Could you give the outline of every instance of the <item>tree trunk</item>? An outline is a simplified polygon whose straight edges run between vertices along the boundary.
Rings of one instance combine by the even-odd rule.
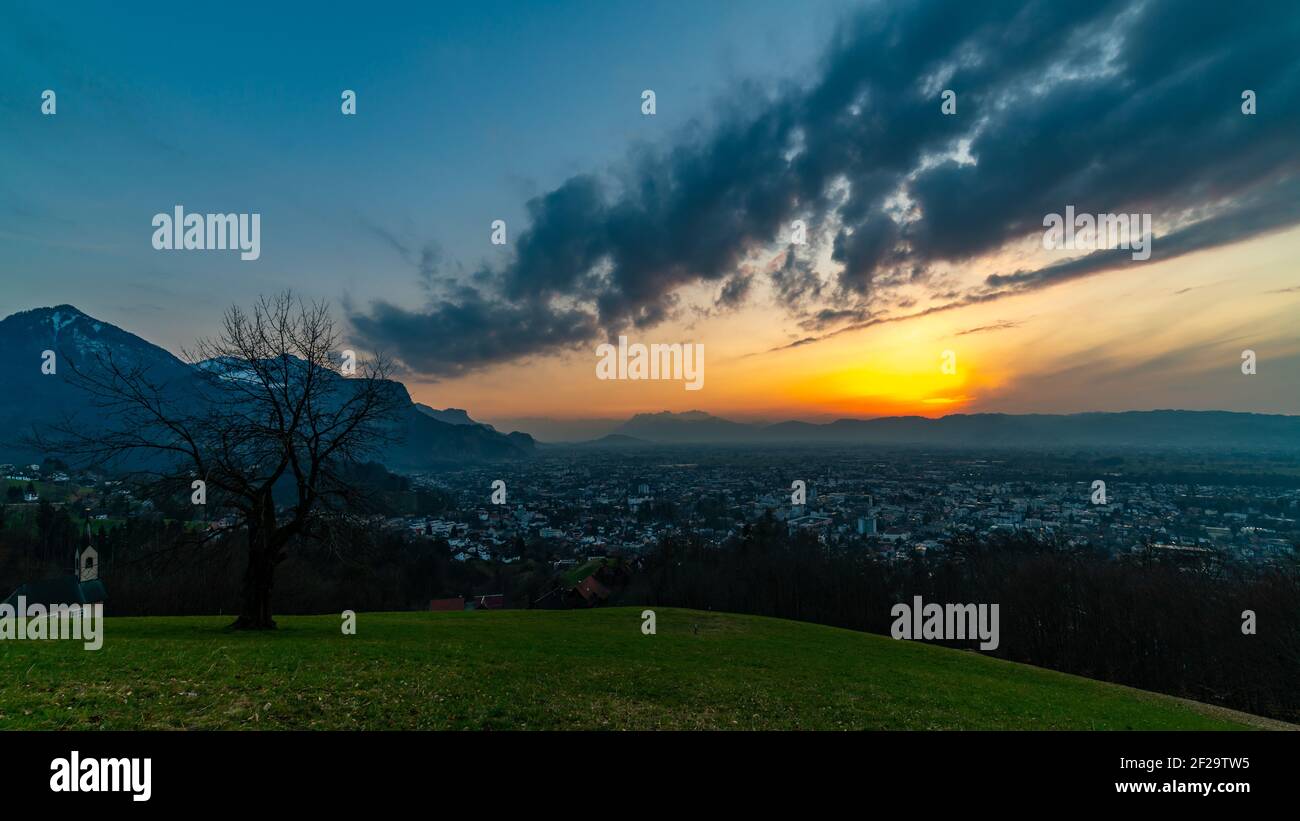
[[[248,532],[249,546],[249,558],[243,581],[240,615],[230,628],[238,630],[272,630],[277,627],[272,616],[271,603],[275,562],[274,552],[269,543],[271,529],[253,519],[249,524]]]

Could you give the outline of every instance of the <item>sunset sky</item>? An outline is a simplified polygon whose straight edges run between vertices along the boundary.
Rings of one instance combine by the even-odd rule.
[[[696,409],[743,420],[979,412],[1052,412],[1176,408],[1300,414],[1300,6],[1274,2],[1226,16],[1221,3],[914,3],[746,2],[592,2],[578,15],[535,3],[436,4],[353,19],[340,10],[303,16],[260,3],[220,12],[168,2],[128,17],[110,6],[52,13],[43,4],[17,5],[0,35],[0,314],[66,302],[174,351],[215,328],[224,307],[284,288],[333,303],[353,347],[395,355],[415,399],[544,436],[546,419],[614,419],[648,411]],[[190,212],[260,212],[262,258],[242,263],[236,253],[154,251],[150,218],[180,203]],[[622,333],[635,342],[704,343],[705,389],[686,392],[681,382],[597,381],[595,346]],[[1043,217],[1072,205],[1079,213],[1151,213],[1155,229],[1149,261],[1111,250],[1044,250]],[[340,114],[341,90],[357,90],[357,116]],[[41,115],[42,90],[57,91],[57,114]],[[507,245],[490,244],[494,219],[507,221]],[[1256,351],[1258,374],[1241,374],[1242,350]],[[807,223],[807,245],[789,244],[794,220]],[[642,90],[655,90],[657,113],[642,114]],[[941,112],[943,90],[956,91],[956,114]],[[1255,91],[1257,114],[1242,113],[1244,89]],[[945,351],[956,356],[956,373],[940,370]]]

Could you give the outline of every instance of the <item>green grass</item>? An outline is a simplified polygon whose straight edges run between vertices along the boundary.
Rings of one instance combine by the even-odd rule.
[[[358,614],[356,635],[342,636],[339,616],[280,617],[280,629],[268,634],[226,633],[229,617],[109,618],[102,649],[91,652],[75,641],[0,641],[0,728],[154,729],[158,728],[525,729],[955,729],[1231,729],[1243,726],[1196,704],[964,652],[793,621],[657,608],[657,636],[642,635],[639,607],[590,610]]]

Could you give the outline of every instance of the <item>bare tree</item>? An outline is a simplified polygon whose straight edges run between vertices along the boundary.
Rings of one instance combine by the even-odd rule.
[[[328,517],[355,514],[369,497],[350,469],[371,458],[397,434],[396,416],[407,394],[388,378],[389,366],[380,356],[355,363],[342,358],[337,330],[326,303],[306,303],[286,292],[259,300],[249,312],[231,306],[216,337],[201,339],[183,357],[191,366],[184,379],[161,384],[144,367],[116,362],[110,352],[97,355],[95,363],[71,363],[72,381],[91,393],[108,429],[88,432],[69,425],[58,428],[62,440],[48,447],[101,463],[130,463],[159,487],[209,490],[234,517],[247,539],[248,561],[236,629],[273,629],[272,594],[275,570],[296,540],[325,534]]]

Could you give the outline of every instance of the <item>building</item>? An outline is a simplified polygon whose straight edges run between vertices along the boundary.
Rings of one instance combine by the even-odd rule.
[[[587,606],[594,606],[606,600],[611,592],[591,574],[573,588],[572,592],[576,601]]]
[[[77,559],[79,581],[83,583],[97,580],[99,568],[98,553],[93,546],[88,544],[81,552]]]
[[[99,554],[89,542],[89,525],[87,525],[87,545],[74,555],[73,574],[20,584],[3,602],[17,609],[19,596],[23,598],[28,605],[39,604],[47,607],[61,605],[84,605],[102,603],[107,599],[106,587],[99,577]]]

